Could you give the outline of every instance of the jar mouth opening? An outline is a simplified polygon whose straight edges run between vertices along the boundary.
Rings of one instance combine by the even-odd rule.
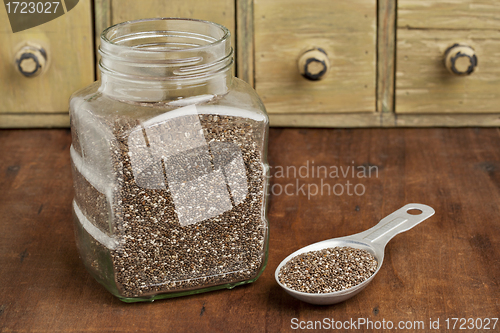
[[[107,44],[114,48],[133,50],[137,52],[153,53],[202,51],[207,48],[215,48],[218,44],[225,43],[230,37],[230,33],[228,29],[221,25],[212,22],[194,19],[174,18],[151,18],[122,22],[109,27],[103,31],[100,38],[102,44]]]
[[[99,66],[103,83],[115,90],[127,90],[131,95],[130,86],[141,86],[141,90],[155,91],[163,96],[165,91],[175,89],[179,90],[179,85],[197,87],[219,85],[218,92],[227,90],[226,86],[230,80],[230,69],[233,63],[233,50],[231,46],[230,31],[226,28],[213,22],[192,19],[170,18],[153,18],[124,22],[107,28],[101,35],[101,44],[99,48],[100,59]],[[151,99],[158,99],[156,95]]]

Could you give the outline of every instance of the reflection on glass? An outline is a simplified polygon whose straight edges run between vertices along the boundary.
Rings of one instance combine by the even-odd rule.
[[[221,142],[217,141],[207,142],[195,106],[188,106],[182,110],[183,116],[162,115],[151,119],[134,129],[129,136],[128,143],[130,160],[134,177],[137,185],[146,189],[167,189],[167,184],[173,199],[177,216],[181,226],[187,226],[219,215],[231,209],[242,202],[248,194],[248,188],[246,170],[241,150],[237,144],[230,142]]]

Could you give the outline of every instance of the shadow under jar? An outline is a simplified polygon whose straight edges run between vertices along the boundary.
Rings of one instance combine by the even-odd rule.
[[[219,25],[204,21],[162,18],[125,22],[106,29],[101,35],[100,62],[101,80],[75,93],[70,99],[70,114],[72,134],[71,156],[75,191],[73,206],[77,246],[87,270],[113,294],[125,302],[148,301],[226,288],[255,281],[266,266],[268,249],[267,192],[267,150],[268,118],[261,100],[248,84],[232,76],[233,53],[229,30]]]

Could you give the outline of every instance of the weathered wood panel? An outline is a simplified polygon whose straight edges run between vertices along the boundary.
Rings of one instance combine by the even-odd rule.
[[[372,127],[466,127],[474,126],[477,127],[500,127],[500,115],[496,114],[454,114],[450,113],[446,114],[397,114],[390,112],[379,112],[375,113],[333,113],[327,114],[323,113],[305,114],[269,114],[271,126],[280,127],[307,127],[326,128],[330,127],[345,128]]]
[[[426,115],[418,114],[396,114],[394,123],[400,127],[500,127],[500,114],[424,114]]]
[[[377,34],[378,38],[377,47],[378,54],[377,61],[377,111],[382,112],[389,113],[394,111],[394,85],[395,63],[394,59],[395,55],[396,39],[395,33],[396,17],[396,0],[378,0],[378,30]]]
[[[135,1],[137,0],[109,0],[111,4],[111,11],[110,16],[112,25],[126,21],[158,17],[168,17],[191,18],[211,21],[222,25],[229,29],[232,35],[232,44],[235,49],[236,28],[235,17],[235,4],[233,0],[218,0],[208,1],[186,0],[171,0],[167,1],[161,0]]]
[[[255,54],[255,86],[270,113],[302,113],[313,112],[317,113],[375,111],[376,103],[376,2],[372,0],[337,1],[321,0],[312,2],[304,0],[254,0]],[[322,80],[311,82],[300,75],[297,66],[297,61],[301,54],[312,47],[322,48],[328,55],[331,65],[330,70]]]
[[[0,113],[0,128],[55,128],[68,127],[70,126],[69,115],[66,111],[63,113],[16,113],[18,114],[10,113],[8,114],[4,113]]]
[[[38,113],[59,113],[68,111],[68,101],[71,94],[77,90],[86,86],[94,81],[94,63],[91,0],[82,0],[71,10],[62,16],[44,24],[21,32],[13,33],[5,10],[0,10],[0,101],[0,114],[5,115],[33,114]],[[14,59],[15,53],[27,42],[37,43],[47,51],[48,65],[46,71],[39,76],[28,78],[19,73]],[[25,127],[26,124],[9,121],[8,125],[0,122],[0,127]],[[36,127],[45,125],[29,122]],[[27,119],[24,117],[14,117],[13,119]]]
[[[237,76],[241,79],[254,86],[254,25],[253,0],[236,0],[237,22],[236,36],[237,40],[236,48],[237,50],[237,59],[236,63],[237,67]]]
[[[478,30],[453,31],[447,30],[418,30],[398,29],[396,91],[396,113],[471,113],[500,112],[500,31]],[[478,60],[478,66],[472,74],[464,77],[451,74],[445,67],[443,60],[446,49],[456,43],[465,44],[475,49]]]
[[[492,29],[499,30],[500,1],[496,0],[398,0],[398,27],[422,28],[427,29],[431,28],[436,29],[449,29],[453,30],[470,29]]]
[[[96,78],[100,78],[100,72],[98,64],[101,58],[98,52],[100,45],[100,35],[105,29],[111,25],[111,0],[94,0],[94,22],[95,48]]]

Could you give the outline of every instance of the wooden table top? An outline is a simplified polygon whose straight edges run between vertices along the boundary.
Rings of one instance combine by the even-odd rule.
[[[457,318],[474,319],[476,325],[500,317],[500,129],[271,129],[269,152],[274,195],[269,198],[270,248],[267,268],[255,283],[233,289],[147,303],[124,304],[110,294],[87,273],[77,253],[71,217],[72,181],[69,159],[70,130],[0,130],[0,331],[77,332],[285,332],[321,321],[321,325],[363,319],[382,324],[425,325],[420,331],[430,331],[430,321],[440,320],[439,327],[442,331]],[[333,306],[314,306],[294,299],[281,290],[274,280],[274,272],[280,261],[292,252],[313,242],[360,232],[374,225],[386,215],[410,202],[426,203],[437,211],[434,216],[411,230],[395,237],[386,247],[384,265],[371,284],[354,298]],[[312,165],[338,169],[339,178],[312,176]],[[371,178],[341,174],[350,166],[372,168]],[[336,194],[313,195],[314,185],[336,186]],[[309,163],[309,174],[307,178],[304,169],[294,177],[291,171]],[[280,174],[278,166],[291,168],[288,176]],[[366,331],[367,325],[347,328]],[[288,184],[288,195],[278,192]],[[500,322],[492,331],[499,331]]]

